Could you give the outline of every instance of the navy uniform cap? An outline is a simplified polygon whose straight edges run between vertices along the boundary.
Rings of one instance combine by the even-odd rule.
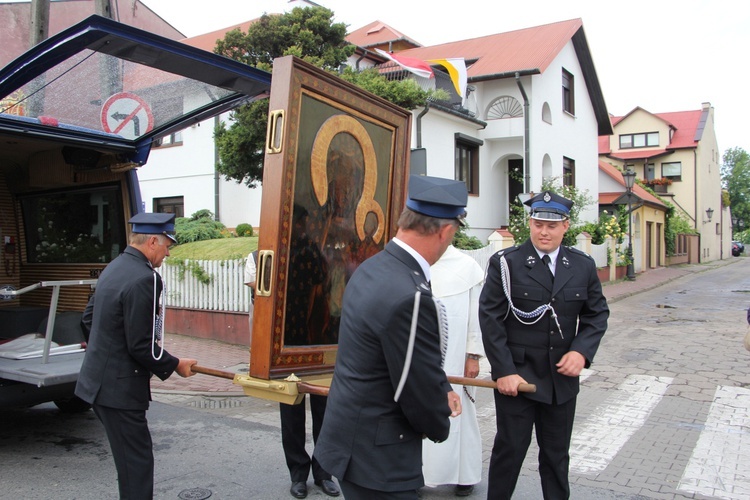
[[[427,216],[445,219],[457,219],[463,226],[466,213],[465,209],[468,199],[468,192],[464,182],[443,178],[415,175],[411,175],[406,206],[413,211]]]
[[[530,207],[530,217],[537,220],[554,221],[565,220],[570,217],[570,210],[574,202],[555,193],[546,191],[535,196],[524,202],[524,204]]]
[[[176,215],[172,213],[139,213],[132,217],[129,221],[132,226],[132,233],[149,234],[161,234],[172,240],[175,244],[177,241],[173,234],[175,229],[174,221]]]

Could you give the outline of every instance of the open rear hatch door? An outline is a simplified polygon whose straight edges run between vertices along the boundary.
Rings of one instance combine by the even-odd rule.
[[[0,135],[45,136],[50,139],[112,152],[121,152],[129,162],[141,165],[147,161],[152,141],[253,100],[269,96],[271,77],[269,73],[209,52],[98,16],[92,16],[33,47],[0,71]]]
[[[100,152],[116,156],[125,171],[145,163],[154,140],[256,99],[268,97],[272,75],[233,60],[98,16],[92,16],[33,47],[0,70],[0,166],[22,164],[33,154],[61,145],[69,146],[79,154]],[[40,356],[29,359],[0,358],[0,377],[42,387],[73,381],[77,378],[83,356],[82,351],[51,356]]]

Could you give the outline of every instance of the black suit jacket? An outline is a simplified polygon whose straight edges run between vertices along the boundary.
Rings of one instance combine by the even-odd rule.
[[[576,396],[579,391],[579,378],[560,375],[555,365],[565,353],[572,350],[581,353],[586,359],[586,368],[590,365],[606,330],[609,312],[593,259],[586,254],[570,247],[561,247],[557,258],[554,286],[548,269],[529,240],[520,246],[498,252],[490,260],[485,284],[480,297],[479,315],[485,352],[491,365],[493,379],[519,373],[528,383],[537,384],[537,392],[523,396],[545,403],[552,403],[554,395],[556,403],[563,403]],[[551,304],[558,316],[562,335],[548,310],[538,322],[529,325],[521,323],[512,312],[508,314],[508,301],[502,287],[500,257],[504,255],[510,270],[510,287],[513,304],[522,311],[529,312],[544,304]],[[521,319],[528,323],[534,319]]]
[[[93,312],[90,337],[74,394],[85,401],[117,409],[146,410],[151,399],[150,388],[150,378],[153,373],[163,380],[169,377],[177,367],[179,360],[165,351],[158,361],[152,354],[152,333],[154,306],[154,276],[156,276],[156,296],[158,301],[162,288],[161,279],[141,252],[130,246],[104,269],[98,281],[95,294],[87,309],[93,307]],[[161,347],[153,346],[156,356],[161,352]]]
[[[324,469],[337,477],[370,489],[382,491],[402,491],[415,489],[423,485],[421,456],[423,435],[438,442],[447,439],[450,427],[447,394],[451,388],[442,369],[437,314],[430,289],[419,265],[411,255],[395,243],[391,241],[385,249],[359,266],[347,285],[344,296],[337,357],[322,430],[313,453]],[[408,377],[398,402],[394,402],[394,395],[404,368],[416,291],[422,292],[418,307],[418,328]]]

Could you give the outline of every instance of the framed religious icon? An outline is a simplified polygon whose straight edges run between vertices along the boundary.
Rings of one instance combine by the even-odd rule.
[[[289,375],[318,375],[332,372],[336,354],[344,288],[359,264],[382,249],[396,230],[396,221],[404,204],[407,187],[411,113],[292,56],[274,61],[264,168],[256,296],[252,331],[250,376],[268,380]]]

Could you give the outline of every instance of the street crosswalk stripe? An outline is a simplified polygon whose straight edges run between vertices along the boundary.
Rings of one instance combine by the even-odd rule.
[[[580,474],[593,474],[603,471],[634,433],[642,426],[674,379],[670,377],[658,377],[643,375],[630,375],[607,398],[604,402],[596,407],[589,418],[574,428],[570,450],[570,471]]]
[[[750,439],[750,390],[736,387],[719,386],[715,393],[704,428],[699,437],[690,459],[679,484],[678,490],[722,499],[750,499]]]

